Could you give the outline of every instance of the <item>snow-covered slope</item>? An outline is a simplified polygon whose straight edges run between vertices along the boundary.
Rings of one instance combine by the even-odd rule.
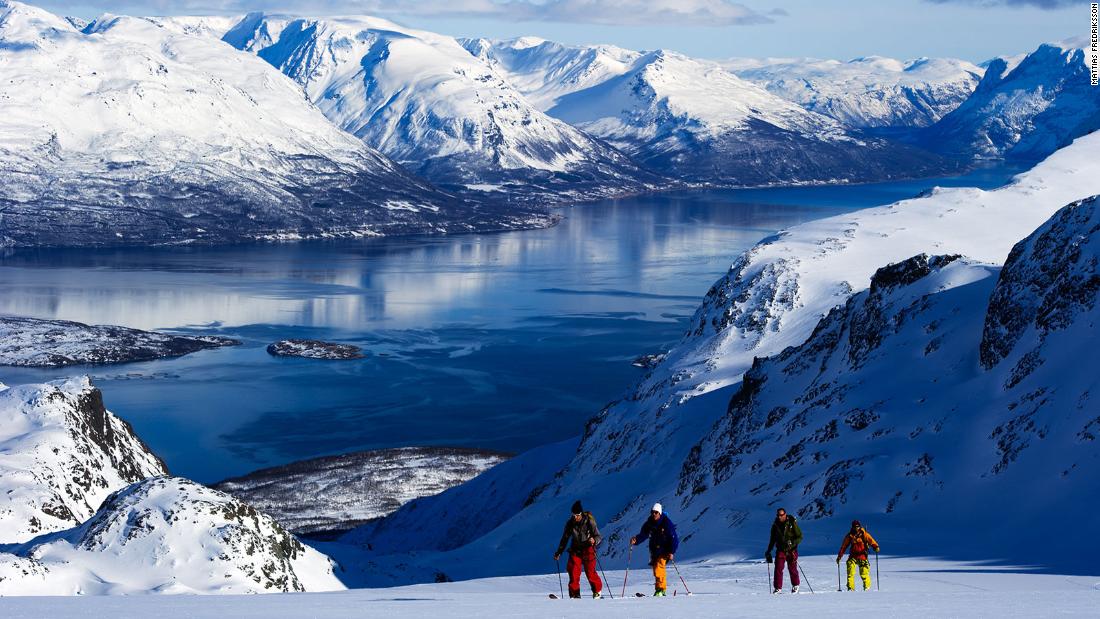
[[[982,69],[966,61],[944,58],[922,58],[904,61],[876,56],[857,58],[847,61],[808,59],[730,59],[721,63],[725,68],[783,98],[854,127],[921,127],[931,125],[966,100],[974,90],[983,73]]]
[[[253,596],[12,597],[0,597],[0,612],[7,617],[49,617],[53,619],[86,619],[90,617],[155,617],[165,619],[267,619],[278,618],[345,619],[370,614],[394,619],[436,617],[482,619],[487,616],[532,619],[554,619],[578,615],[618,619],[663,618],[807,616],[821,618],[881,617],[923,619],[930,617],[1093,617],[1100,594],[1095,576],[1031,572],[1026,565],[998,566],[886,555],[881,558],[881,592],[836,594],[836,567],[830,556],[801,556],[799,562],[817,594],[811,594],[805,584],[798,596],[768,594],[765,567],[760,560],[746,561],[735,555],[720,554],[698,563],[677,562],[679,571],[695,595],[687,596],[673,570],[669,598],[635,598],[634,591],[646,591],[652,583],[646,569],[635,566],[628,575],[622,570],[606,569],[608,584],[602,600],[550,600],[546,593],[560,591],[557,574],[545,568],[536,575],[329,593]],[[627,596],[620,599],[624,579],[628,581]]]
[[[663,502],[683,528],[685,558],[719,547],[754,552],[762,550],[770,506],[750,493],[736,501],[717,491],[704,500],[690,501],[692,482],[683,485],[685,462],[692,463],[693,448],[712,433],[712,427],[724,416],[741,377],[757,358],[778,354],[789,346],[802,346],[829,311],[869,287],[879,266],[921,254],[962,254],[968,256],[967,278],[991,282],[987,265],[1003,264],[1015,241],[1028,235],[1066,204],[1100,192],[1100,162],[1092,155],[1100,145],[1099,134],[1082,137],[1006,187],[990,191],[964,188],[935,190],[927,196],[805,224],[774,236],[744,254],[707,295],[682,342],[636,386],[589,422],[576,455],[562,471],[539,482],[492,469],[472,482],[506,489],[511,484],[516,495],[530,496],[525,507],[470,545],[431,559],[441,570],[452,570],[481,554],[515,556],[526,540],[554,538],[560,516],[577,497],[600,516],[610,556],[622,560],[628,539],[655,499]],[[377,548],[397,549],[402,521],[426,521],[461,508],[477,510],[477,494],[462,494],[460,487],[436,497],[414,502],[383,521],[370,541]],[[801,495],[811,476],[796,484],[774,460],[828,422],[795,428],[782,453],[764,463],[784,480],[777,486],[767,479],[768,500],[799,510],[811,500]],[[932,552],[972,552],[985,558],[1024,556],[1024,546],[1003,546],[986,537],[980,547],[963,549],[938,541],[928,530],[904,538]],[[921,426],[926,432],[951,409],[920,407],[918,394],[905,404],[914,427],[893,431],[890,441]],[[884,517],[890,496],[880,501],[878,496],[842,509],[834,505],[834,518]],[[901,394],[919,391],[923,384],[907,384],[904,366],[892,365],[893,372],[866,378],[868,386],[889,381]],[[999,387],[989,399],[1004,406],[1026,392]],[[1048,363],[1051,368],[1074,363],[1090,354],[1087,349]],[[942,509],[949,501],[929,492],[920,509]],[[981,325],[986,305],[966,308],[975,324]],[[1057,481],[1080,494],[1082,475]],[[834,543],[817,537],[808,539],[808,548],[826,548]],[[808,441],[799,455],[812,460],[816,445]],[[535,569],[534,557],[529,564],[516,560],[509,569]],[[1012,430],[1017,436],[1030,431],[1026,420]],[[834,447],[827,467],[844,459]],[[806,492],[820,498],[823,489],[819,483]],[[912,486],[896,487],[911,502]],[[776,394],[792,402],[804,394]],[[927,341],[911,354],[922,359]],[[865,440],[856,433],[852,438],[864,450]],[[1086,412],[1079,412],[1080,426],[1087,424]],[[959,410],[968,410],[971,402],[958,402]],[[893,471],[875,472],[893,480]],[[843,411],[845,420],[858,403]],[[976,291],[969,299],[985,302]],[[895,317],[884,310],[884,321]]]
[[[167,474],[165,466],[133,432],[130,426],[104,408],[102,394],[85,377],[34,385],[0,386],[0,543],[24,542],[39,534],[66,529],[81,523],[91,516],[109,494],[131,483],[148,477]]]
[[[730,73],[719,65],[664,50],[642,53],[607,47],[570,47],[538,40],[520,39],[495,43],[479,40],[467,41],[468,48],[500,69],[516,87],[547,108],[548,113],[607,141],[657,171],[688,180],[743,185],[786,183],[859,181],[933,173],[942,162],[912,148],[853,134],[833,118],[806,110]]]
[[[197,351],[240,344],[239,340],[218,336],[194,336],[174,335],[110,325],[90,325],[69,321],[9,316],[0,316],[0,365],[36,367],[60,367],[79,364],[97,364],[120,363],[186,355]]]
[[[407,447],[345,454],[295,462],[285,465],[261,470],[217,483],[213,487],[247,502],[273,517],[294,533],[329,533],[348,530],[367,521],[385,516],[411,500],[436,494],[471,479],[485,470],[506,460],[507,455],[479,450],[435,447]]]
[[[620,153],[580,131],[537,110],[486,63],[470,54],[452,37],[407,28],[373,17],[302,19],[250,14],[223,37],[232,46],[254,52],[297,82],[332,122],[416,172],[437,182],[481,186],[506,182],[516,183],[515,191],[540,189],[575,199],[642,189],[658,177],[642,171]]]
[[[0,109],[0,185],[0,245],[93,245],[370,235],[381,233],[504,227],[545,222],[545,217],[474,209],[409,176],[394,163],[336,127],[301,96],[300,88],[262,61],[203,34],[141,18],[104,16],[80,31],[69,22],[46,11],[8,0],[0,0]]]
[[[15,554],[0,554],[0,595],[45,595],[164,593],[249,593],[342,590],[328,558],[302,544],[268,516],[227,495],[181,478],[155,477],[133,484],[111,495],[95,515],[77,528],[40,537],[14,550]]]
[[[1026,162],[1038,161],[1080,136],[1100,128],[1100,99],[1090,82],[1083,41],[1072,40],[1068,42],[1045,44],[1023,58],[997,58],[989,64],[983,78],[970,98],[919,136],[922,143],[941,152],[961,158],[986,159],[1006,158]]]

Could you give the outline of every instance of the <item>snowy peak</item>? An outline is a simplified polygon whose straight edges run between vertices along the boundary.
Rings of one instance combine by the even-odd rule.
[[[1100,100],[1090,86],[1084,51],[1071,42],[1044,44],[1021,59],[998,58],[990,62],[984,76],[971,97],[919,136],[923,143],[950,155],[966,159],[1007,159],[1022,162],[1038,161],[1078,137],[1100,128]]]
[[[27,46],[39,47],[57,38],[77,33],[77,29],[68,21],[45,10],[29,5],[9,0],[0,0],[0,38],[11,44],[21,44]]]
[[[607,46],[569,46],[543,41],[538,43],[467,41],[467,48],[503,72],[509,82],[552,115],[605,140],[647,166],[662,173],[693,181],[740,185],[787,184],[805,182],[838,182],[934,172],[941,163],[929,154],[855,135],[833,118],[807,110],[742,79],[713,62],[699,60],[666,50],[638,52]]]
[[[854,127],[918,127],[930,125],[962,103],[975,88],[982,74],[980,67],[961,60],[942,58],[920,58],[905,61],[875,56],[857,58],[847,61],[807,59],[782,59],[770,60],[732,59],[721,63],[729,70],[765,88],[771,93]]]
[[[262,60],[234,48],[208,34],[189,32],[194,20],[151,19],[105,15],[89,25],[85,34],[42,11],[9,4],[0,34],[6,52],[0,59],[0,77],[7,86],[0,95],[6,113],[0,119],[0,178],[6,189],[0,200],[6,218],[0,245],[95,245],[241,241],[245,240],[367,236],[416,231],[465,231],[481,228],[499,229],[546,221],[545,216],[522,209],[467,205],[410,176],[390,160],[337,127],[303,97],[299,87]]]
[[[129,425],[105,409],[100,391],[85,377],[35,385],[19,385],[0,390],[0,526],[4,533],[2,542],[21,542],[43,533],[69,528],[86,520],[110,493],[128,484],[148,477],[167,473],[165,466],[133,432]]]
[[[652,176],[637,169],[626,157],[572,127],[540,112],[483,60],[472,55],[451,37],[401,27],[391,22],[365,16],[314,20],[250,15],[226,35],[225,41],[256,54],[297,82],[333,123],[430,179],[455,185],[512,180],[551,188],[567,176],[605,193],[616,182],[623,191],[635,186],[638,179]]]
[[[19,549],[18,554],[37,569],[12,578],[20,560],[0,560],[0,586],[3,593],[102,594],[163,593],[252,593],[335,590],[344,588],[333,575],[331,560],[302,544],[268,516],[227,495],[181,478],[157,477],[138,482],[111,495],[95,515],[79,527],[35,540]]]

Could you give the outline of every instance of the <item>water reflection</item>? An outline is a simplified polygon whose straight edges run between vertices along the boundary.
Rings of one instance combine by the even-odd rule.
[[[357,449],[426,444],[466,445],[516,451],[576,434],[590,415],[627,388],[638,373],[629,360],[675,342],[702,295],[739,252],[780,228],[859,207],[910,196],[935,183],[927,181],[878,186],[741,192],[713,191],[642,197],[568,209],[561,225],[545,230],[486,235],[378,239],[351,242],[137,250],[16,252],[0,259],[0,313],[152,328],[183,328],[242,337],[243,347],[205,352],[179,359],[114,367],[53,371],[0,368],[0,381],[11,384],[91,371],[104,391],[108,406],[131,422],[175,472],[207,481],[290,460]],[[366,360],[343,363],[275,359],[264,353],[265,344],[283,337],[328,338],[360,344],[371,353]]]

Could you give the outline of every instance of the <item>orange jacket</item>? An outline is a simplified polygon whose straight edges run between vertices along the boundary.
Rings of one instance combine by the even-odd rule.
[[[875,552],[878,552],[879,546],[875,539],[865,529],[861,529],[859,533],[854,534],[850,532],[845,537],[838,553],[837,558],[841,558],[845,551],[851,545],[851,552],[850,557],[854,559],[867,559],[867,547],[873,548]]]

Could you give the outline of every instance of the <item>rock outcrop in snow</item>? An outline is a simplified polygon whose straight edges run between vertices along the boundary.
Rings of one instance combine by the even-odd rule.
[[[253,593],[336,590],[344,588],[333,574],[333,565],[327,557],[305,546],[270,517],[225,494],[181,478],[155,477],[133,484],[111,495],[93,517],[79,527],[39,538],[16,549],[16,556],[0,554],[0,594],[81,594],[190,593]]]
[[[487,469],[509,459],[506,454],[469,449],[433,447],[408,447],[345,454],[300,461],[281,466],[264,469],[217,483],[213,487],[248,502],[271,516],[294,533],[329,534],[348,530],[363,523],[386,515],[413,499],[437,494],[471,479]]]
[[[495,64],[515,86],[545,106],[548,113],[603,139],[658,172],[686,180],[738,185],[791,184],[814,182],[844,182],[926,175],[943,170],[944,162],[924,151],[853,133],[833,118],[807,110],[732,74],[717,64],[664,50],[641,53],[606,47],[568,47],[538,40],[520,39],[495,43],[477,40],[467,42],[468,49]]]
[[[184,355],[203,350],[241,344],[238,340],[217,336],[193,336],[173,335],[109,325],[93,326],[70,321],[0,316],[0,365],[36,367],[61,367],[80,364],[107,364],[149,360]]]
[[[966,159],[1005,159],[1027,163],[1038,161],[1081,136],[1100,128],[1100,99],[1091,85],[1084,43],[1071,42],[1044,44],[1022,59],[995,58],[988,66],[982,79],[971,96],[957,108],[918,136],[920,142],[945,154]]]
[[[165,465],[134,433],[130,425],[105,409],[101,392],[85,377],[36,385],[0,386],[0,543],[24,542],[37,535],[70,528],[83,522],[93,514],[108,495],[129,484],[151,476],[168,474]]]
[[[477,187],[506,183],[509,191],[519,196],[532,192],[574,200],[642,190],[664,181],[638,167],[617,150],[536,109],[488,64],[468,53],[457,40],[447,36],[406,28],[382,19],[367,17],[308,19],[249,14],[223,37],[236,48],[254,52],[297,82],[332,122],[417,173],[436,182]]]
[[[904,61],[871,55],[846,61],[809,59],[730,59],[720,64],[740,77],[763,87],[771,93],[798,104],[809,110],[829,116],[851,127],[924,127],[932,124],[956,108],[971,95],[983,74],[982,69],[966,61],[944,58],[922,58]]]
[[[438,191],[330,123],[318,109],[303,99],[298,86],[262,61],[208,36],[143,18],[103,16],[81,30],[49,12],[10,0],[0,0],[0,108],[0,186],[0,246],[114,245],[365,236],[389,233],[494,229],[549,223],[547,216],[520,208],[475,206]]]

